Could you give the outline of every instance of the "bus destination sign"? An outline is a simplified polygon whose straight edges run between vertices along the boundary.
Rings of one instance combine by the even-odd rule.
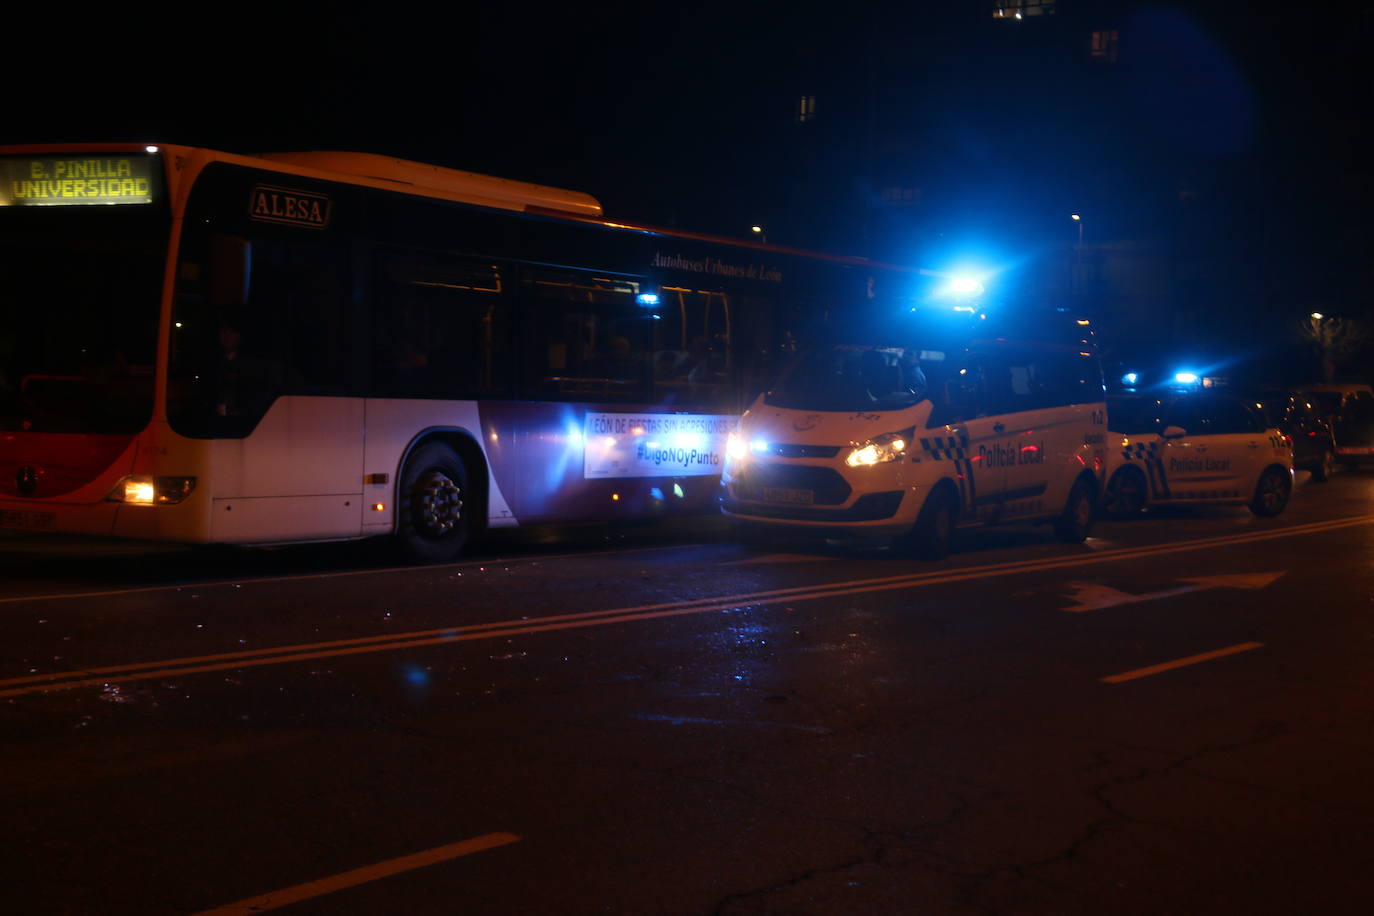
[[[157,159],[151,156],[68,155],[0,157],[0,206],[83,206],[109,204],[147,204],[153,202],[157,183],[154,178]]]

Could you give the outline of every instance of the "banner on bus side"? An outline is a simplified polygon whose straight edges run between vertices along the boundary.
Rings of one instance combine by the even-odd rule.
[[[588,412],[584,424],[584,478],[621,478],[707,476],[719,474],[723,464],[727,439],[737,422],[737,417],[716,415]]]

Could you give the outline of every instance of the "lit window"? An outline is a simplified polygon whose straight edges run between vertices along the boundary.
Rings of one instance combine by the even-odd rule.
[[[1110,63],[1116,63],[1118,56],[1118,48],[1119,34],[1118,30],[1100,30],[1091,33],[1091,56],[1095,59]]]
[[[815,96],[809,95],[804,95],[799,98],[797,106],[797,120],[800,122],[806,122],[813,121],[816,116],[816,100]]]
[[[993,0],[992,18],[1019,20],[1035,16],[1052,15],[1055,11],[1056,0]]]

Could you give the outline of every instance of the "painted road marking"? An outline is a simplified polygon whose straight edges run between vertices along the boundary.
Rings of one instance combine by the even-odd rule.
[[[1243,574],[1188,578],[1181,580],[1192,584],[1162,591],[1140,594],[1126,593],[1106,585],[1095,583],[1070,583],[1068,587],[1074,591],[1072,597],[1076,603],[1061,609],[1066,612],[1079,613],[1099,610],[1120,605],[1157,600],[1215,588],[1240,588],[1254,590],[1266,588],[1285,573],[1281,571],[1272,573]]]
[[[1214,659],[1252,650],[1261,647],[1265,644],[1258,642],[1249,642],[1176,660],[1107,677],[1101,678],[1100,682],[1114,684],[1139,679],[1179,668],[1197,664]]]
[[[680,549],[682,545],[666,545],[580,554],[574,553],[543,557],[481,559],[421,567],[409,566],[297,575],[198,582],[74,593],[25,595],[0,597],[0,605],[47,601],[88,599],[183,590],[238,587],[261,584],[272,584],[398,573],[436,572],[457,569],[601,556],[615,556],[634,553]],[[1100,558],[1112,560],[1179,552],[1183,550],[1274,539],[1324,531],[1374,524],[1374,515],[1359,516],[1199,539],[1156,547],[1126,548],[1101,550],[1096,543],[1089,542],[1089,548],[1096,552],[1090,557],[1075,556],[1061,565],[1087,564]],[[1020,563],[1015,562],[971,568],[980,569],[1014,569]]]
[[[306,883],[197,913],[192,916],[245,916],[285,906],[391,876],[520,841],[520,837],[509,833],[493,833],[349,871],[330,877]]]
[[[778,601],[797,602],[951,583],[1159,556],[1211,547],[1220,547],[1368,524],[1374,516],[1365,517],[1086,555],[1080,554],[1041,560],[1018,561],[977,567],[779,589],[677,602],[502,621],[315,643],[33,675],[0,680],[0,698],[44,692],[212,672],[487,639],[736,609]]]

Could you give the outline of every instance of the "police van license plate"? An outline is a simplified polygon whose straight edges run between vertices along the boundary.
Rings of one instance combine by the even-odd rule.
[[[765,487],[763,491],[764,500],[769,502],[802,505],[812,505],[814,501],[814,491],[809,489]]]

